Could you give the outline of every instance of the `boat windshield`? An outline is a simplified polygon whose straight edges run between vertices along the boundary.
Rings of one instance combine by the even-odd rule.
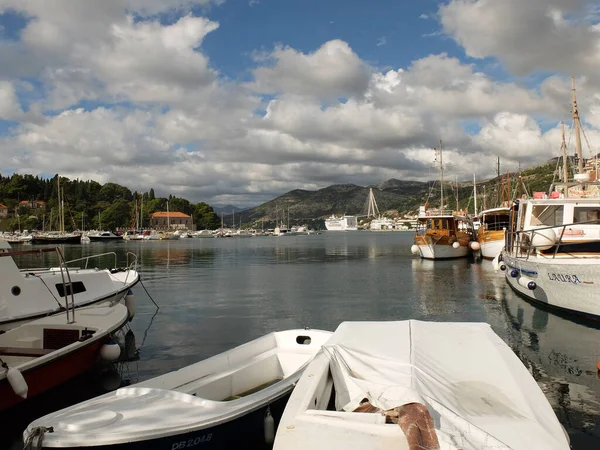
[[[585,223],[583,222],[592,223],[600,221],[600,209],[598,206],[590,207],[585,207],[575,206],[574,211],[573,223]]]
[[[532,210],[531,221],[531,225],[537,225],[553,227],[554,226],[559,226],[563,224],[563,212],[564,208],[563,205],[534,205]]]

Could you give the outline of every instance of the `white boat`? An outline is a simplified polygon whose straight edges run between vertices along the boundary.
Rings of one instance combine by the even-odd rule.
[[[0,358],[6,370],[0,371],[0,411],[3,411],[66,381],[88,369],[102,356],[108,360],[116,360],[120,353],[120,347],[109,340],[110,334],[121,328],[128,321],[128,310],[123,304],[116,302],[76,309],[69,306],[65,312],[35,320],[0,334]]]
[[[539,386],[511,349],[484,323],[440,323],[409,320],[396,322],[344,322],[307,367],[290,398],[279,425],[273,450],[319,449],[336,450],[388,449],[405,450],[421,448],[449,450],[509,450],[566,450],[570,448],[568,437]]]
[[[600,318],[600,272],[597,268],[600,264],[600,185],[598,181],[590,182],[590,173],[583,172],[583,158],[580,156],[578,172],[570,182],[567,167],[563,165],[563,182],[553,184],[547,193],[534,193],[533,198],[522,198],[515,201],[511,215],[511,224],[502,256],[502,263],[498,266],[506,271],[506,279],[511,288],[527,299],[542,305],[597,319]],[[574,98],[573,104],[577,149],[577,154],[581,155],[577,106]],[[568,162],[563,131],[563,160]]]
[[[102,231],[95,234],[88,234],[87,237],[93,242],[106,241],[110,241],[123,240],[123,236],[121,235],[117,235],[110,231]]]
[[[357,216],[351,216],[347,215],[339,216],[333,215],[326,219],[325,220],[325,226],[328,231],[357,231]]]
[[[200,230],[193,233],[193,237],[198,238],[214,238],[215,236],[214,232],[212,230],[204,229],[205,230]]]
[[[75,307],[86,306],[105,301],[122,300],[126,299],[133,312],[133,294],[129,291],[139,280],[135,255],[128,253],[130,259],[125,268],[117,268],[116,253],[107,253],[89,256],[71,261],[64,262],[59,248],[43,248],[35,250],[13,251],[8,243],[0,242],[0,284],[3,288],[0,292],[0,330],[7,330],[32,320],[59,312],[63,309],[63,300],[72,293]],[[56,253],[59,263],[58,267],[28,269],[20,270],[12,257],[19,255],[46,254],[44,253]],[[113,268],[101,269],[93,267],[100,258],[114,258]]]
[[[498,256],[501,252],[504,246],[505,238],[505,231],[509,225],[510,207],[501,207],[484,210],[478,215],[480,225],[477,230],[477,241],[479,245],[479,249],[483,258],[491,260]]]
[[[274,438],[274,421],[279,419],[290,393],[305,367],[333,333],[316,330],[289,330],[269,334],[228,351],[179,370],[101,396],[47,415],[32,422],[24,432],[24,440],[38,430],[53,426],[53,432],[43,435],[43,448],[164,449],[181,449],[190,447],[215,448],[255,448]]]

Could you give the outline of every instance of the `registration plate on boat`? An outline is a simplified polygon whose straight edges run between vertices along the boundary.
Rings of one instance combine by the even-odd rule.
[[[208,434],[191,439],[186,440],[177,442],[172,444],[171,450],[179,450],[196,446],[211,441],[212,437],[212,433],[208,433]]]

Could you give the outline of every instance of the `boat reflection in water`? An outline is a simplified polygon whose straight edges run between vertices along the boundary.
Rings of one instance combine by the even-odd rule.
[[[481,299],[490,308],[489,317],[503,317],[505,329],[497,331],[530,371],[546,395],[561,422],[568,430],[573,448],[600,448],[600,424],[596,423],[596,419],[600,414],[600,382],[596,369],[596,364],[600,359],[600,327],[590,323],[577,322],[574,318],[564,317],[537,307],[517,296],[505,283],[503,272],[495,273],[490,262],[484,261],[480,264],[473,264],[474,270],[480,278],[478,285],[482,288]],[[499,309],[501,314],[493,311]],[[494,328],[502,326],[498,323]]]

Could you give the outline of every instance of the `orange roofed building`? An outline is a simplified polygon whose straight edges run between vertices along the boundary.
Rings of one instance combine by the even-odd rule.
[[[156,212],[152,214],[150,221],[150,227],[157,230],[180,229],[184,229],[193,230],[192,217],[186,214],[179,212]]]

